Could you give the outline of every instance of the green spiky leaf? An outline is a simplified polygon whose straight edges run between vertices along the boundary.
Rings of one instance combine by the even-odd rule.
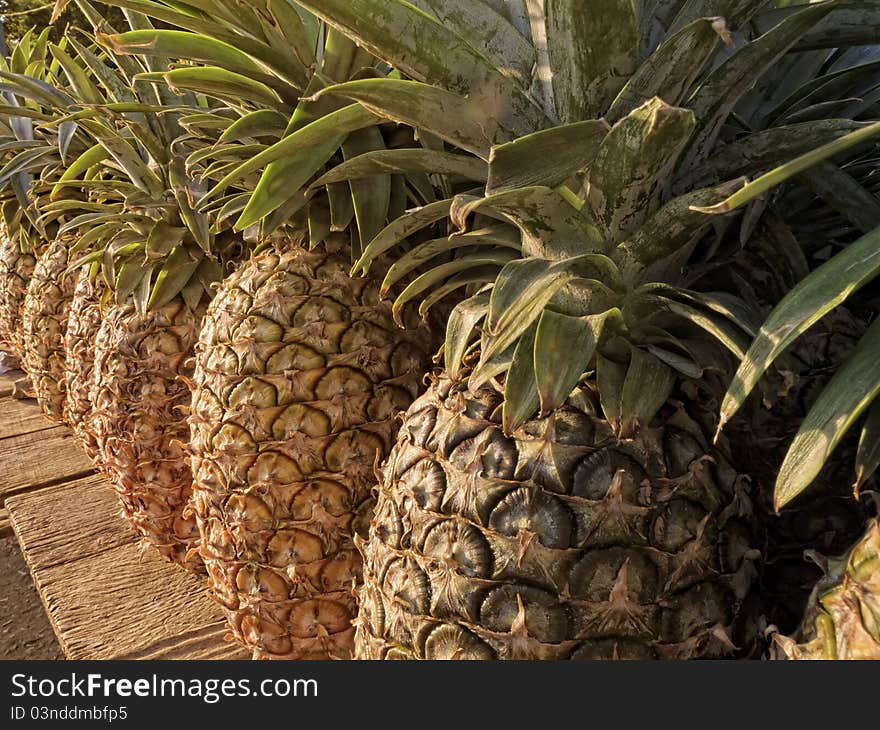
[[[535,327],[533,326],[524,333],[517,343],[510,366],[506,374],[504,389],[504,401],[502,409],[502,421],[503,429],[506,434],[511,434],[529,419],[538,408],[539,402],[533,359],[535,344]]]
[[[600,119],[562,125],[521,137],[511,142],[492,147],[489,161],[489,176],[486,192],[487,196],[520,188],[535,186],[555,187],[566,181],[572,174],[589,166],[595,159],[602,141],[611,129],[606,122]]]
[[[880,392],[880,378],[877,374],[877,363],[880,358],[880,320],[867,330],[850,356],[839,368],[821,392],[802,423],[781,467],[774,490],[774,502],[778,511],[809,486],[851,425],[868,407]]]
[[[776,306],[762,326],[759,334],[744,357],[724,398],[721,410],[721,425],[727,422],[740,408],[763,374],[780,354],[798,337],[825,315],[880,272],[880,227],[850,245],[804,279]]]

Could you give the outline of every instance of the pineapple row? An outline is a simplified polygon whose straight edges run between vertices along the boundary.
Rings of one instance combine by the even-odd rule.
[[[223,228],[215,234],[208,216],[189,207],[199,185],[182,169],[183,158],[175,142],[208,116],[195,100],[176,120],[140,112],[169,92],[156,85],[133,100],[134,72],[151,73],[108,50],[103,57],[70,41],[75,51],[55,73],[71,74],[72,63],[94,71],[110,112],[126,104],[133,118],[82,119],[83,153],[72,161],[41,169],[38,186],[49,187],[51,202],[33,201],[43,218],[64,233],[38,259],[19,312],[28,338],[22,365],[35,383],[38,402],[48,416],[67,421],[118,492],[123,512],[135,529],[167,559],[210,577],[212,594],[229,610],[232,632],[259,655],[314,658],[350,654],[356,608],[351,586],[360,575],[360,557],[353,545],[353,524],[367,520],[374,460],[386,452],[396,433],[398,412],[410,403],[429,364],[431,334],[419,326],[401,333],[369,280],[349,278],[351,236],[371,237],[378,226],[349,200],[349,219],[337,212],[320,234],[307,216],[292,218],[252,256],[253,239]],[[365,60],[355,54],[339,65],[355,44],[330,34],[322,61],[342,75],[358,71]],[[55,195],[76,184],[66,170],[86,170],[97,191],[78,206]],[[149,146],[156,136],[173,156],[157,160]],[[236,263],[236,271],[221,283],[227,265]],[[24,90],[26,74],[11,77]],[[181,203],[176,185],[189,186]],[[108,61],[121,67],[114,80]],[[64,48],[49,46],[58,57]]]
[[[116,1],[130,28],[113,29],[87,0],[74,0],[95,28],[70,32],[57,44],[26,36],[1,73],[21,113],[4,110],[9,160],[0,175],[5,182],[0,338],[19,358],[48,418],[66,421],[118,493],[125,517],[167,559],[205,576],[234,636],[260,658],[450,659],[700,658],[756,655],[762,652],[772,611],[760,581],[774,528],[766,514],[763,475],[750,473],[737,428],[719,437],[720,397],[772,296],[760,277],[749,280],[754,251],[791,252],[760,273],[787,282],[798,275],[796,226],[787,224],[772,190],[830,155],[860,147],[876,133],[877,102],[841,107],[877,76],[862,55],[835,48],[835,24],[855,25],[837,1],[761,12],[761,4],[669,2],[637,15],[631,3],[605,2],[599,15],[577,3],[298,0],[262,7],[212,2],[212,13],[165,2]],[[876,544],[858,546],[857,585],[863,596],[875,583]],[[813,597],[840,625],[854,603]],[[863,655],[865,631],[840,644],[836,656]],[[830,571],[828,581],[851,585],[855,567]],[[810,654],[777,637],[777,645],[794,658]],[[760,458],[774,458],[773,445],[755,442]],[[430,356],[440,347],[443,366],[431,372]]]

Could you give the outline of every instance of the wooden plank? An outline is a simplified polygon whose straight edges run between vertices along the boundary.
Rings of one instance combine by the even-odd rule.
[[[8,437],[0,441],[0,506],[9,495],[83,476],[94,471],[91,461],[78,446],[70,430],[61,425],[33,433]]]
[[[43,416],[35,400],[19,400],[8,396],[0,400],[0,440],[11,436],[28,434],[49,429],[57,425],[51,422]]]
[[[95,474],[80,479],[31,492],[21,508],[22,495],[12,497],[8,500],[9,510],[17,509],[17,529],[28,536],[28,564],[32,571],[41,571],[76,560],[101,554],[120,545],[138,543],[138,536],[123,517],[116,495],[103,476]],[[63,515],[63,521],[59,523],[59,515]]]
[[[0,538],[4,538],[12,535],[12,527],[8,511],[4,508],[0,507]]]
[[[22,371],[18,370],[11,370],[0,373],[0,397],[7,397],[12,395],[16,390],[16,383],[20,381],[26,377]]]
[[[221,610],[206,596],[206,580],[165,562],[150,548],[144,549],[120,514],[115,495],[107,484],[94,477],[10,497],[7,501],[12,523],[52,625],[68,659],[249,659],[249,652],[225,639],[226,629]]]
[[[14,392],[14,384],[18,371],[7,371],[9,372],[0,373],[0,397],[8,397]]]

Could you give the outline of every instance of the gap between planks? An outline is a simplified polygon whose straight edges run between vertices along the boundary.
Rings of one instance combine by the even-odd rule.
[[[15,382],[24,375],[20,371],[16,370],[7,371],[0,374],[0,397],[6,397],[11,396],[15,389]],[[0,357],[2,357],[4,353],[0,352]]]
[[[163,561],[152,549],[145,548],[123,517],[114,491],[81,451],[68,428],[45,422],[35,402],[12,399],[9,374],[0,377],[0,535],[14,531],[52,626],[68,659],[250,659],[250,652],[224,638],[228,631],[220,608],[207,595],[205,580]]]
[[[50,488],[12,496],[7,501],[12,523],[41,598],[63,649],[69,659],[249,659],[250,653],[223,638],[227,632],[222,612],[207,596],[205,578],[191,574],[162,560],[152,549],[144,548],[129,525],[122,519],[116,495],[102,478],[95,475]]]
[[[49,486],[94,472],[94,467],[84,452],[80,450],[70,430],[63,426],[51,426],[43,430],[0,438],[0,507],[4,504],[5,499],[14,494]],[[22,404],[3,398],[0,402],[0,421],[5,421],[8,413]]]
[[[45,418],[37,405],[36,401],[32,399],[19,400],[11,397],[0,398],[2,416],[0,420],[0,440],[10,437],[33,433],[50,429],[58,425]]]

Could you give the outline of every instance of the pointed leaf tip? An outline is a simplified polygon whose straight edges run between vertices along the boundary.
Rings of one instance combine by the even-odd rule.
[[[689,206],[689,210],[710,215],[717,215],[729,213],[732,209],[729,201],[721,201],[723,202],[710,206]]]
[[[724,427],[727,421],[726,416],[722,415],[717,426],[713,436],[712,441],[713,445],[717,445],[722,433]]]

